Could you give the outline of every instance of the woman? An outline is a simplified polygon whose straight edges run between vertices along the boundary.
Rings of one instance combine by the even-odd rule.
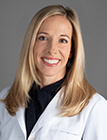
[[[77,16],[75,12],[70,8],[65,8],[59,5],[55,5],[51,6],[48,6],[40,10],[33,18],[28,28],[25,36],[15,80],[12,86],[3,90],[0,94],[1,103],[0,104],[0,140],[27,140],[56,140],[60,139],[65,140],[103,140],[107,139],[106,127],[107,115],[107,103],[105,99],[100,95],[96,91],[87,81],[84,74],[84,65],[85,63],[83,43],[81,33]]]

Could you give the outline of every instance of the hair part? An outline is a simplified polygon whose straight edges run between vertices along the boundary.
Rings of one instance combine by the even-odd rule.
[[[46,19],[51,16],[60,15],[64,16],[68,19],[71,24],[73,29],[72,44],[73,55],[71,59],[69,60],[72,66],[68,67],[67,66],[67,71],[65,80],[63,84],[65,88],[64,89],[63,97],[60,108],[60,112],[62,116],[72,116],[77,114],[81,112],[88,103],[91,98],[96,91],[94,89],[87,81],[85,78],[84,72],[85,60],[84,50],[81,32],[78,18],[76,12],[70,8],[69,7],[65,8],[63,6],[59,5],[51,5],[53,6],[48,6],[44,8],[37,12],[31,21],[26,32],[24,39],[20,57],[17,71],[15,79],[13,84],[9,91],[8,95],[6,97],[3,101],[4,102],[9,113],[14,116],[16,113],[19,107],[26,107],[27,103],[29,99],[29,91],[34,81],[35,81],[37,85],[41,85],[41,80],[37,73],[37,69],[35,65],[34,60],[33,52],[37,34],[41,25],[45,19]]]

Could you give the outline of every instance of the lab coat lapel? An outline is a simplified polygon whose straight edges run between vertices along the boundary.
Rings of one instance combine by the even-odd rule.
[[[62,88],[55,96],[52,100],[48,105],[38,120],[33,129],[30,135],[34,134],[43,126],[48,122],[58,115],[59,111],[57,107],[60,94],[62,90]]]
[[[30,136],[34,135],[37,131],[47,123],[58,115],[59,115],[59,112],[58,107],[57,107],[60,94],[62,92],[63,88],[55,95],[55,96],[48,105],[40,117],[36,123],[29,136],[30,139]],[[26,134],[25,117],[25,109],[23,108],[19,108],[18,112],[16,114],[17,119],[23,133],[25,137],[25,140],[27,135]]]
[[[25,119],[25,109],[23,108],[19,108],[18,112],[16,114],[17,119],[20,126],[24,134],[26,140],[26,132]]]

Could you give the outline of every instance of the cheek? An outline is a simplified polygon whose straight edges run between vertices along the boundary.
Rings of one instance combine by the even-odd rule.
[[[70,55],[70,48],[66,47],[67,48],[63,49],[63,53],[62,51],[64,57],[65,57],[66,60],[67,58],[67,61]]]
[[[36,60],[36,54],[37,52],[34,46],[33,54],[34,58],[34,63]]]
[[[39,50],[37,45],[35,45],[33,51],[34,61],[36,66],[37,61],[38,53],[39,55]]]
[[[39,48],[38,45],[39,47],[38,43],[35,43],[34,48],[34,55],[38,50]]]
[[[34,47],[34,48],[33,52],[35,57],[37,57],[37,55],[39,55],[41,51],[41,49],[40,44],[39,46],[37,42]]]
[[[39,52],[39,54],[44,52],[45,48],[46,48],[46,44],[42,43],[41,43],[37,41],[35,44],[34,49],[34,51],[37,55]]]
[[[33,51],[35,64],[39,63],[40,59],[41,61],[41,56],[43,55],[44,51],[44,47],[37,43],[36,43],[34,47],[34,50]]]

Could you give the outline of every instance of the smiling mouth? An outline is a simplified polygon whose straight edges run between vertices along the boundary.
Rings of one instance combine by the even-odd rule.
[[[61,60],[57,59],[51,59],[42,57],[42,60],[47,63],[50,64],[56,64]]]

